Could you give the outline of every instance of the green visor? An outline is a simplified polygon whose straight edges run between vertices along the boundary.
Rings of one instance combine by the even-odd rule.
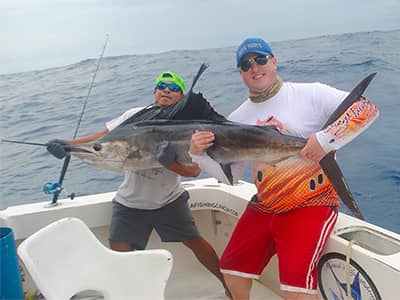
[[[164,71],[166,72],[162,72],[157,78],[155,83],[156,85],[161,82],[170,82],[174,83],[179,86],[183,94],[185,91],[185,84],[183,78],[174,72],[170,71]]]

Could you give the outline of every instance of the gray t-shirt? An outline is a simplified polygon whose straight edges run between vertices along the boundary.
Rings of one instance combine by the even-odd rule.
[[[177,174],[165,168],[156,168],[152,169],[135,171],[129,171],[125,172],[124,180],[118,189],[115,200],[125,206],[140,209],[158,209],[175,200],[185,191],[180,182],[180,176]],[[135,108],[129,110],[120,116],[106,123],[107,130],[111,131],[142,108]]]

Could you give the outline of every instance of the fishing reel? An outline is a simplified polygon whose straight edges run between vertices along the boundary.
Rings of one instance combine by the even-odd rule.
[[[46,194],[52,195],[57,197],[59,196],[61,192],[65,191],[63,185],[57,182],[53,183],[51,182],[47,182],[49,183],[44,184],[43,188],[43,192]],[[75,198],[75,193],[72,193],[69,195],[66,196],[72,200]]]

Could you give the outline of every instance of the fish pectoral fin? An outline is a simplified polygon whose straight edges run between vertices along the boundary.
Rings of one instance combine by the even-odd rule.
[[[232,184],[233,186],[233,177],[231,167],[231,163],[226,164],[220,163],[221,168],[223,171],[231,186]]]
[[[359,208],[357,203],[352,194],[345,179],[341,170],[335,159],[335,153],[336,152],[332,151],[325,156],[320,162],[320,164],[324,172],[332,184],[342,201],[346,206],[353,214],[356,217],[362,220],[365,220]]]
[[[170,143],[167,141],[161,141],[157,146],[157,150],[156,157],[159,162],[164,166],[168,168],[176,159],[176,155],[177,156],[175,147]]]

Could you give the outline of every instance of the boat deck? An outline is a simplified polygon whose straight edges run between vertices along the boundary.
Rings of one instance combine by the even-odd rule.
[[[180,243],[162,243],[163,248],[169,250],[173,255],[174,262],[172,272],[167,284],[165,295],[166,300],[215,300],[230,299],[225,296],[225,291],[218,279],[196,260],[192,252]],[[284,299],[256,280],[253,281],[253,286],[251,292],[251,299],[266,299],[273,300]],[[152,236],[151,249],[158,245],[157,236]]]
[[[230,299],[225,296],[225,291],[217,279],[215,279],[211,273],[204,269],[205,270],[196,270],[191,273],[181,274],[181,275],[174,273],[171,276],[166,289],[166,300],[217,300]],[[274,300],[283,299],[257,281],[253,281],[253,285],[250,298],[253,300],[260,299],[265,299]]]

